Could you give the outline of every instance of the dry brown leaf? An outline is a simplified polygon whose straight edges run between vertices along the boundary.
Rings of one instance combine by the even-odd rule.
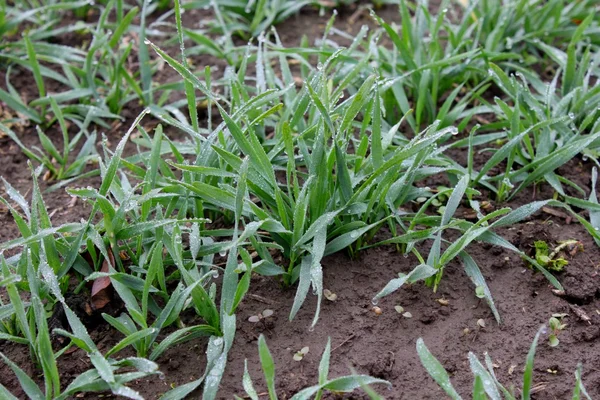
[[[91,295],[91,302],[93,310],[98,310],[104,308],[111,300],[111,293],[112,287],[110,277],[106,276],[95,279],[92,286]],[[109,259],[111,260],[104,259],[100,272],[109,273],[109,261],[111,265],[115,266],[115,261],[114,256],[111,249],[109,247],[108,251]]]

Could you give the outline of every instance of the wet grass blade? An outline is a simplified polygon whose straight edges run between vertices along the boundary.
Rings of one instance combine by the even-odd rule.
[[[261,335],[258,341],[259,351],[259,355],[267,386],[270,400],[277,400],[277,396],[275,390],[275,367],[274,362],[269,349],[266,343],[265,339],[263,335]]]
[[[417,341],[417,353],[422,364],[429,374],[451,399],[456,400],[461,400],[461,398],[452,385],[448,374],[444,368],[434,356],[430,352],[424,342],[420,337]]]
[[[522,399],[525,400],[530,400],[531,396],[532,383],[533,379],[533,371],[535,354],[537,345],[539,338],[543,331],[548,328],[544,326],[539,329],[534,338],[527,356],[523,378]]]

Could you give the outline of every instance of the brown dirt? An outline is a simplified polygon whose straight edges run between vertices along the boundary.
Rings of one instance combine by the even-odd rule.
[[[372,310],[371,298],[400,272],[409,272],[418,262],[412,257],[404,258],[392,246],[365,250],[355,260],[340,252],[323,260],[325,287],[338,295],[337,301],[323,303],[320,320],[314,331],[308,331],[316,304],[316,296],[310,296],[294,321],[289,322],[287,317],[294,299],[295,288],[284,288],[272,278],[254,276],[249,294],[239,309],[238,330],[221,387],[219,399],[232,399],[234,394],[243,397],[242,377],[245,358],[259,392],[266,392],[259,363],[256,340],[261,333],[265,335],[276,363],[278,395],[288,398],[303,387],[316,383],[319,360],[328,338],[332,345],[330,376],[334,377],[355,371],[390,380],[392,389],[376,388],[387,399],[434,399],[444,395],[421,366],[415,350],[416,339],[421,337],[450,373],[455,386],[467,399],[473,384],[466,354],[471,351],[481,358],[487,350],[497,366],[496,374],[505,385],[519,387],[526,355],[535,332],[553,313],[568,313],[566,330],[560,333],[560,345],[555,348],[548,347],[546,335],[540,342],[536,356],[534,382],[540,385],[534,399],[564,399],[569,397],[574,381],[573,373],[579,361],[584,364],[583,380],[592,398],[600,398],[600,312],[600,250],[583,227],[540,212],[527,221],[498,232],[522,250],[530,251],[535,240],[545,240],[554,245],[560,240],[579,239],[586,250],[569,257],[569,265],[557,277],[565,287],[565,296],[555,296],[544,277],[528,268],[516,255],[495,247],[475,243],[468,250],[477,262],[488,282],[503,321],[498,326],[486,304],[476,298],[473,287],[458,261],[449,264],[437,293],[420,283],[408,286],[381,300],[382,315],[377,316]],[[199,339],[168,350],[158,361],[164,376],[142,380],[132,385],[148,399],[156,399],[173,385],[181,385],[199,377],[204,368],[206,339]],[[0,138],[0,174],[24,194],[31,190],[31,177],[26,165],[27,159],[11,141]],[[327,16],[319,17],[318,12],[309,10],[289,20],[278,29],[284,43],[289,46],[298,45],[300,33],[309,35],[311,43],[320,38]],[[80,203],[71,208],[66,207],[71,197],[61,189],[45,196],[49,211],[56,210],[52,220],[56,224],[88,218],[90,207]],[[62,383],[66,384],[91,366],[84,352],[78,350],[59,359]],[[40,371],[34,368],[25,348],[0,341],[0,350],[41,383]],[[559,170],[587,190],[590,184],[590,163],[575,160]],[[119,342],[121,336],[105,324],[89,332],[102,351]],[[347,21],[353,10],[340,12],[336,28],[355,33],[363,23],[372,24],[367,12],[350,25]],[[0,209],[0,241],[16,238],[18,233],[10,214]],[[12,372],[3,364],[0,368],[0,382],[21,398],[26,398]],[[252,324],[246,319],[267,308],[276,313],[264,323]],[[27,146],[38,145],[34,130],[30,126],[19,135]],[[509,204],[514,207],[531,201],[533,193],[527,189]],[[311,349],[301,362],[292,361],[293,353],[306,345]],[[127,127],[127,123],[107,136],[114,146]],[[208,64],[221,65],[209,56],[194,59],[199,69]],[[387,20],[398,20],[396,10],[385,8],[378,12]],[[553,192],[543,185],[536,192],[536,199],[549,198]],[[398,304],[413,315],[405,319],[393,309]],[[465,153],[454,149],[451,156],[464,165]],[[27,80],[13,82],[18,90],[30,90]],[[585,312],[591,319],[589,324],[577,317],[575,309]],[[76,184],[98,186],[100,178],[92,178]],[[184,22],[197,20],[196,11],[184,14]],[[170,81],[176,76],[165,71],[160,82]],[[87,394],[85,398],[106,398],[112,395]],[[484,330],[477,327],[478,318],[487,322]],[[125,111],[133,118],[137,111],[133,108]],[[121,353],[122,357],[134,355],[130,349]],[[363,399],[361,393],[344,398]],[[439,304],[438,299],[447,299],[448,305]],[[485,162],[486,156],[478,156],[479,162]],[[442,176],[437,184],[446,183]],[[189,397],[200,398],[200,392]]]

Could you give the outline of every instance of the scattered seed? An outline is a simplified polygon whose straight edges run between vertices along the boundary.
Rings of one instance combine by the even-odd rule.
[[[478,319],[477,321],[477,325],[482,328],[485,328],[486,325],[484,320],[482,319]]]
[[[323,293],[326,298],[327,299],[331,301],[336,301],[337,299],[337,295],[329,290],[328,289],[324,289]]]
[[[404,312],[404,308],[402,306],[398,305],[397,305],[393,308],[395,309],[397,313],[402,314]]]
[[[381,308],[377,306],[373,306],[375,307],[372,307],[372,311],[377,315],[378,315],[378,316],[382,314],[382,312],[383,312]]]
[[[517,366],[518,365],[513,365],[515,364],[511,365],[510,366],[508,370],[508,374],[511,375],[512,375],[514,371]]]
[[[412,318],[412,314],[410,312],[406,312],[402,314],[403,317],[408,318]]]
[[[447,299],[441,298],[440,299],[436,299],[436,301],[440,304],[444,306],[446,306],[450,303],[449,302]]]

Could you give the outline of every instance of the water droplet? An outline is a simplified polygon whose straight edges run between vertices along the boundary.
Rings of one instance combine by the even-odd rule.
[[[513,41],[512,38],[508,37],[506,39],[506,48],[508,49],[512,49],[513,45]]]
[[[511,189],[515,187],[514,186],[511,181],[507,178],[504,178],[502,181],[502,182],[506,187]]]
[[[371,300],[371,301],[373,305],[375,305],[376,306],[379,302],[379,298],[375,297]]]
[[[227,254],[227,250],[223,250],[219,252],[219,254],[221,257],[225,257]]]
[[[575,114],[572,112],[571,111],[568,115],[568,117],[572,120],[576,119],[575,118]]]
[[[219,272],[216,270],[214,270],[212,274],[212,276],[215,280],[216,279],[219,277]]]

